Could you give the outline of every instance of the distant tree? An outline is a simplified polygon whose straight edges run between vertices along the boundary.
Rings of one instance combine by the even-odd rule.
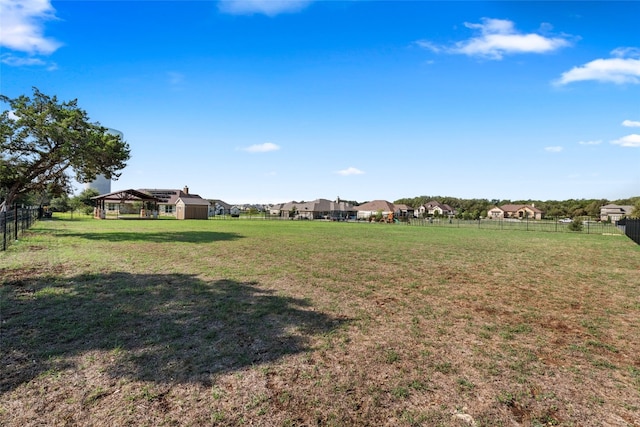
[[[84,190],[76,196],[71,198],[68,203],[72,211],[76,211],[84,213],[87,215],[91,215],[93,211],[96,204],[94,200],[90,198],[99,195],[98,191],[94,189],[89,188]]]
[[[640,219],[640,198],[635,204],[630,216],[632,218]]]
[[[28,193],[55,189],[58,195],[70,189],[70,177],[67,172],[73,170],[77,181],[82,183],[91,181],[101,174],[110,179],[117,179],[130,156],[129,146],[120,136],[107,133],[108,129],[96,123],[91,123],[86,112],[78,107],[76,100],[61,103],[55,96],[50,97],[33,88],[32,98],[23,95],[13,99],[0,94],[0,102],[8,104],[9,108],[0,114],[0,197],[9,205]]]
[[[82,191],[78,196],[76,196],[80,201],[83,204],[87,206],[94,207],[96,206],[96,201],[91,198],[100,195],[99,191],[95,189],[91,188],[87,188]]]
[[[68,194],[64,193],[60,195],[62,196],[56,197],[51,199],[50,204],[51,209],[52,209],[58,212],[66,212],[70,210],[71,208],[69,204],[69,199]]]
[[[257,215],[259,211],[258,210],[257,208],[252,206],[247,211],[247,213],[250,219],[253,216]]]

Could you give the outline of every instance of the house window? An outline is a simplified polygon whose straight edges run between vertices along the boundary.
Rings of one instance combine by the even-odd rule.
[[[107,203],[107,210],[110,211],[114,211],[116,210],[116,206],[118,206],[114,203]]]
[[[164,208],[164,213],[167,214],[172,214],[174,206],[172,205],[165,205]]]

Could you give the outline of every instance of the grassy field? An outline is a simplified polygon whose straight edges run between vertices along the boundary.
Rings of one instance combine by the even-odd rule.
[[[622,235],[551,233],[304,221],[57,220],[40,221],[0,256],[0,426],[99,425],[409,426],[549,426],[640,426],[640,247]]]

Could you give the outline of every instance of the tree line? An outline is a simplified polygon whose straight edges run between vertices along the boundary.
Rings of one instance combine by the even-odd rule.
[[[459,218],[464,219],[475,219],[486,217],[488,210],[494,207],[509,204],[534,206],[544,212],[546,218],[557,218],[566,217],[570,218],[587,217],[592,217],[596,218],[600,216],[600,207],[609,204],[635,206],[632,216],[640,218],[640,196],[617,200],[599,199],[571,199],[559,201],[551,200],[546,201],[527,199],[529,200],[465,199],[453,197],[431,196],[420,196],[411,198],[402,198],[393,202],[397,204],[405,204],[411,207],[416,208],[434,200],[440,203],[448,205],[456,211]]]

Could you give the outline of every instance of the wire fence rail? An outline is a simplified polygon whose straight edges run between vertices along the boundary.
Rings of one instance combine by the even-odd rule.
[[[581,227],[577,230],[571,228],[571,222],[561,222],[558,220],[516,220],[507,219],[501,220],[492,219],[470,220],[439,218],[427,218],[423,219],[410,219],[409,225],[420,226],[455,227],[476,228],[494,230],[508,230],[550,232],[578,232],[586,234],[609,234],[624,235],[624,230],[613,223],[597,221],[589,219],[581,220],[579,223]]]
[[[31,227],[43,214],[42,208],[38,207],[14,207],[16,208],[4,210],[0,212],[0,231],[2,234],[2,244],[0,247],[0,251],[6,251],[7,247],[11,241],[17,241],[20,234]]]
[[[393,224],[414,226],[435,227],[474,228],[493,230],[532,231],[549,232],[559,232],[591,234],[606,234],[625,235],[625,228],[615,223],[598,221],[589,217],[579,218],[580,229],[571,229],[571,221],[565,221],[558,218],[538,220],[498,219],[467,220],[442,217],[444,218],[401,218]],[[304,218],[296,219],[260,213],[252,216],[244,214],[239,216],[219,215],[209,218],[216,220],[291,220],[308,219]],[[349,218],[347,222],[369,223],[369,219],[357,219]],[[323,221],[323,219],[313,221]]]

